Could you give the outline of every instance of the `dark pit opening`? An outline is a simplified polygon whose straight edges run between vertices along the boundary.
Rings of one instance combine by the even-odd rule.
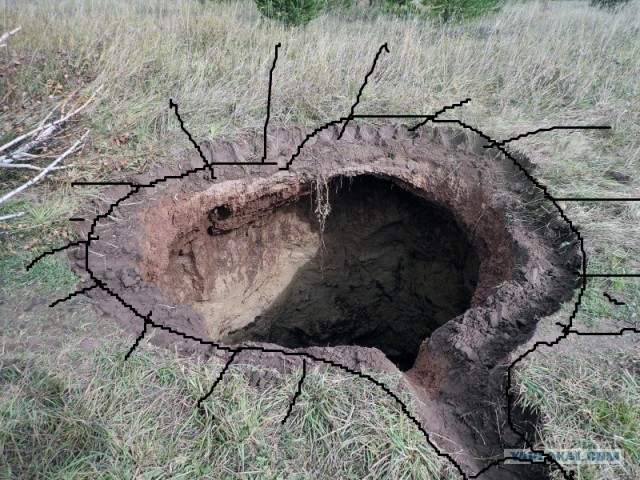
[[[340,177],[328,183],[330,209],[322,237],[324,244],[297,270],[288,284],[250,323],[239,329],[229,330],[222,340],[229,343],[253,341],[274,343],[289,348],[320,346],[354,345],[378,348],[403,371],[412,367],[421,343],[437,328],[468,309],[478,280],[479,258],[450,211],[408,192],[390,181],[365,175],[353,178]],[[292,213],[297,219],[317,225],[313,211],[317,199],[307,195],[296,200],[295,204],[276,208],[261,219],[257,219],[239,230],[233,238],[250,236],[254,248],[264,248],[265,237],[254,232],[273,224],[280,210]],[[280,263],[289,261],[280,257]]]
[[[211,215],[212,219],[217,220],[215,219],[223,220],[227,219],[232,215],[232,211],[231,210],[227,205],[220,205],[222,206],[215,207],[211,213]]]

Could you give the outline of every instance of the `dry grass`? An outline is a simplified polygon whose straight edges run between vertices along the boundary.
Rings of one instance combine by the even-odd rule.
[[[0,18],[0,31],[23,26],[0,58],[8,66],[0,79],[0,140],[7,140],[40,120],[54,105],[76,89],[83,99],[103,83],[106,89],[99,102],[72,125],[69,140],[79,128],[92,128],[91,145],[72,161],[80,166],[51,175],[46,182],[0,207],[0,215],[26,209],[29,214],[3,229],[11,234],[1,238],[2,291],[9,299],[2,310],[5,323],[23,302],[60,283],[69,286],[59,259],[44,267],[42,283],[18,273],[29,255],[64,239],[67,217],[89,194],[78,196],[68,186],[76,178],[104,179],[174,161],[181,150],[190,148],[168,108],[169,97],[178,102],[189,129],[202,142],[261,130],[266,110],[267,81],[276,42],[283,43],[274,77],[273,123],[313,127],[346,114],[379,46],[387,41],[391,53],[383,55],[358,108],[359,113],[429,113],[470,96],[472,102],[448,114],[501,139],[544,126],[563,124],[611,124],[613,135],[589,131],[545,133],[509,144],[526,152],[537,164],[534,174],[558,196],[639,196],[640,118],[640,1],[636,0],[619,12],[601,11],[578,1],[511,4],[500,13],[465,24],[441,27],[423,20],[367,16],[356,11],[322,16],[304,29],[289,30],[261,18],[251,2],[208,3],[155,0],[38,0],[30,2],[5,2]],[[161,423],[147,407],[128,413],[123,409],[140,401],[139,381],[162,367],[142,355],[135,375],[110,377],[104,356],[95,357],[95,384],[85,393],[70,385],[70,405],[37,407],[45,417],[52,407],[78,426],[91,419],[79,444],[82,452],[106,451],[106,465],[91,457],[61,466],[94,475],[93,466],[152,477],[169,474],[135,466],[134,458],[148,459],[150,445],[161,450],[159,458],[173,458],[174,477],[193,475],[197,468],[194,451],[176,439],[190,428],[209,443],[214,439],[195,424]],[[332,436],[290,437],[293,460],[273,457],[273,452],[223,450],[229,469],[296,468],[302,479],[319,475],[357,476],[367,464],[383,477],[407,472],[394,456],[374,465],[360,455],[338,475],[336,468],[344,459],[340,445],[358,445],[371,419],[362,417]],[[570,358],[557,358],[557,368],[542,368],[533,358],[524,364],[523,374],[557,403],[537,401],[534,389],[523,388],[524,401],[540,409],[546,419],[542,443],[551,448],[572,438],[590,438],[597,430],[591,421],[568,423],[581,407],[569,397],[601,398],[626,379],[624,370],[616,369],[608,381],[595,373],[567,386],[562,383],[564,372],[574,368]],[[567,205],[567,213],[582,231],[591,271],[640,272],[640,204],[576,204]],[[592,280],[575,323],[581,330],[604,331],[638,324],[639,283],[633,279]],[[14,422],[25,416],[28,425],[42,425],[22,407],[26,388],[43,388],[52,380],[43,362],[40,373],[2,391],[2,409]],[[249,415],[247,405],[275,405],[280,397],[262,398],[243,388],[228,394],[237,402],[224,416]],[[380,414],[379,432],[369,438],[374,445],[392,437],[404,420],[391,411]],[[341,385],[347,406],[373,394],[364,386]],[[543,322],[554,335],[558,333],[553,321],[566,321],[572,307],[566,304],[558,314]],[[23,180],[19,174],[2,172],[1,192]],[[626,184],[612,180],[605,174],[611,170],[629,173],[634,178]],[[309,403],[299,425],[324,415]],[[624,308],[614,307],[602,297],[603,290],[627,302]],[[175,385],[194,377],[171,364]],[[173,391],[161,408],[179,405],[186,397]],[[105,391],[115,392],[112,403],[100,408]],[[581,475],[597,475],[604,474],[598,469],[581,469]],[[627,470],[636,472],[640,461],[633,456]],[[37,336],[39,322],[24,328]],[[125,422],[141,427],[137,437]],[[262,440],[268,445],[267,430],[259,430]],[[188,408],[178,413],[194,421]],[[337,410],[327,407],[325,415],[337,415]],[[638,423],[637,410],[627,420]],[[50,445],[46,455],[60,454]],[[303,463],[311,458],[322,468]],[[60,372],[63,383],[74,380]],[[412,468],[430,468],[428,461]],[[408,430],[407,443],[416,440]]]
[[[202,6],[196,2],[175,3],[158,0],[128,2],[63,0],[43,0],[5,9],[4,25],[21,24],[24,30],[12,43],[14,49],[33,58],[20,69],[8,100],[10,105],[26,91],[27,98],[53,93],[54,86],[60,84],[59,94],[88,79],[108,87],[104,102],[90,116],[104,140],[131,132],[130,143],[144,152],[144,145],[182,139],[168,109],[168,97],[179,101],[195,136],[202,140],[261,128],[264,115],[268,73],[276,42],[283,45],[274,80],[274,122],[312,126],[345,115],[379,46],[387,41],[391,52],[383,57],[361,103],[360,112],[385,113],[425,113],[470,96],[474,101],[459,112],[463,118],[498,135],[548,123],[600,121],[613,124],[626,138],[610,140],[627,147],[637,132],[639,83],[629,80],[640,76],[636,39],[640,31],[640,4],[632,3],[624,13],[613,14],[586,6],[583,2],[553,2],[546,11],[539,3],[512,6],[500,14],[470,24],[441,28],[421,20],[386,19],[346,21],[339,16],[324,16],[305,29],[286,30],[273,22],[263,21],[250,2],[215,3]],[[554,140],[572,141],[576,154],[584,154],[595,135],[561,133]]]

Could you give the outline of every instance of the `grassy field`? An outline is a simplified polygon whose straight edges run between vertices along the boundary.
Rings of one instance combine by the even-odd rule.
[[[169,97],[177,101],[188,128],[199,141],[229,139],[262,129],[266,109],[267,81],[276,42],[282,44],[273,84],[272,123],[313,127],[347,114],[377,50],[386,41],[390,52],[383,55],[358,107],[358,113],[429,113],[469,97],[473,101],[449,113],[499,139],[550,125],[611,124],[613,132],[555,131],[512,142],[510,148],[524,151],[537,165],[533,174],[557,196],[640,196],[640,0],[614,13],[578,1],[534,2],[508,5],[502,12],[464,24],[440,26],[422,19],[375,16],[355,10],[324,15],[303,29],[288,29],[261,18],[251,1],[207,3],[160,0],[42,0],[4,1],[0,15],[0,34],[21,25],[22,29],[0,53],[0,145],[36,126],[57,105],[54,118],[103,89],[35,165],[46,166],[47,156],[63,151],[88,128],[92,132],[83,151],[68,158],[76,167],[51,173],[45,181],[0,205],[0,216],[24,210],[25,216],[0,225],[0,327],[2,331],[0,383],[0,476],[27,478],[194,478],[442,478],[450,474],[397,409],[368,385],[337,374],[313,374],[299,402],[300,411],[282,428],[279,421],[297,378],[283,377],[277,389],[249,390],[239,368],[217,394],[223,401],[212,403],[213,429],[191,407],[220,365],[183,361],[170,352],[143,346],[126,365],[121,360],[129,345],[107,319],[98,319],[82,300],[53,310],[45,305],[72,290],[76,280],[59,255],[26,274],[23,265],[44,249],[62,245],[71,234],[68,218],[81,205],[102,195],[99,189],[74,191],[69,182],[78,179],[104,180],[170,163],[191,147],[168,108]],[[542,349],[519,363],[517,383],[523,404],[538,409],[544,421],[539,430],[545,449],[600,445],[624,450],[624,467],[570,465],[580,479],[640,478],[639,354],[629,336],[606,338],[606,350],[592,340],[588,352],[580,349],[582,337],[571,338],[573,348]],[[640,271],[640,203],[568,203],[566,213],[583,233],[590,272],[628,273]],[[639,325],[640,282],[635,279],[591,279],[574,326],[583,332],[613,332]],[[20,169],[0,169],[0,196],[33,175]],[[541,321],[540,335],[553,338],[560,333],[554,322],[567,320],[573,306],[567,303],[557,314]],[[602,296],[604,290],[627,304],[616,308]]]
[[[61,357],[66,368],[71,361],[76,375],[70,376],[61,369],[50,367],[54,356],[15,360],[2,369],[3,396],[0,408],[3,423],[0,438],[9,467],[0,468],[0,476],[28,478],[214,478],[429,478],[441,471],[443,465],[426,444],[422,435],[382,392],[372,392],[367,382],[331,373],[310,373],[296,405],[296,411],[282,427],[281,422],[297,383],[296,377],[278,378],[262,391],[247,387],[248,366],[234,365],[216,391],[213,402],[204,402],[205,414],[193,407],[220,369],[215,362],[185,362],[167,352],[143,350],[125,363],[123,357],[126,350],[120,342],[112,341],[105,344],[89,358],[69,348]]]

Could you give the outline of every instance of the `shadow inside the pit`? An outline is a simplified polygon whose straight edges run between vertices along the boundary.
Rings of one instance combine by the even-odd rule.
[[[331,213],[327,216],[322,237],[323,244],[314,257],[299,269],[288,286],[277,299],[248,325],[227,335],[224,341],[228,343],[251,341],[274,343],[289,348],[323,346],[353,345],[378,348],[402,370],[408,370],[413,365],[422,341],[437,328],[469,308],[478,278],[479,258],[450,212],[406,191],[389,181],[370,176],[362,176],[347,180],[336,179],[329,183]],[[316,221],[310,213],[309,222]]]

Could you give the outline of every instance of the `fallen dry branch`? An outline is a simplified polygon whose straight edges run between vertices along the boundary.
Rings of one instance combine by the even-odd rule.
[[[0,216],[0,222],[1,222],[12,219],[21,217],[21,216],[25,215],[26,212],[22,211],[24,212],[19,212],[3,216]]]
[[[58,163],[76,150],[81,144],[88,134],[90,130],[87,130],[80,139],[76,141],[73,145],[59,156],[36,176],[24,184],[3,196],[0,200],[0,204],[17,194],[21,192],[30,186],[36,183],[46,176],[49,172],[55,169]]]
[[[6,47],[6,42],[9,38],[17,33],[21,30],[20,26],[13,30],[5,33],[0,37],[0,47]]]
[[[93,100],[98,93],[102,90],[103,86],[101,84],[86,102],[82,105],[65,116],[55,121],[38,127],[25,134],[19,136],[4,145],[0,146],[0,153],[32,136],[52,128],[54,129],[64,123],[87,107]],[[11,163],[13,159],[12,155],[7,155],[0,158],[0,162],[5,163]],[[39,136],[31,143],[37,143],[39,145],[43,140],[38,140]],[[53,132],[51,132],[46,136],[45,140],[51,137]]]
[[[37,171],[41,171],[46,168],[43,168],[28,164],[4,164],[0,163],[0,168],[9,168],[28,169]],[[70,164],[65,166],[56,167],[50,170],[60,170],[70,168],[75,166],[75,164]]]
[[[59,130],[59,126],[51,126],[39,132],[35,139],[21,146],[14,152],[9,155],[0,157],[0,164],[8,164],[14,161],[29,159],[35,157],[27,152],[38,147],[47,140],[53,136]]]

